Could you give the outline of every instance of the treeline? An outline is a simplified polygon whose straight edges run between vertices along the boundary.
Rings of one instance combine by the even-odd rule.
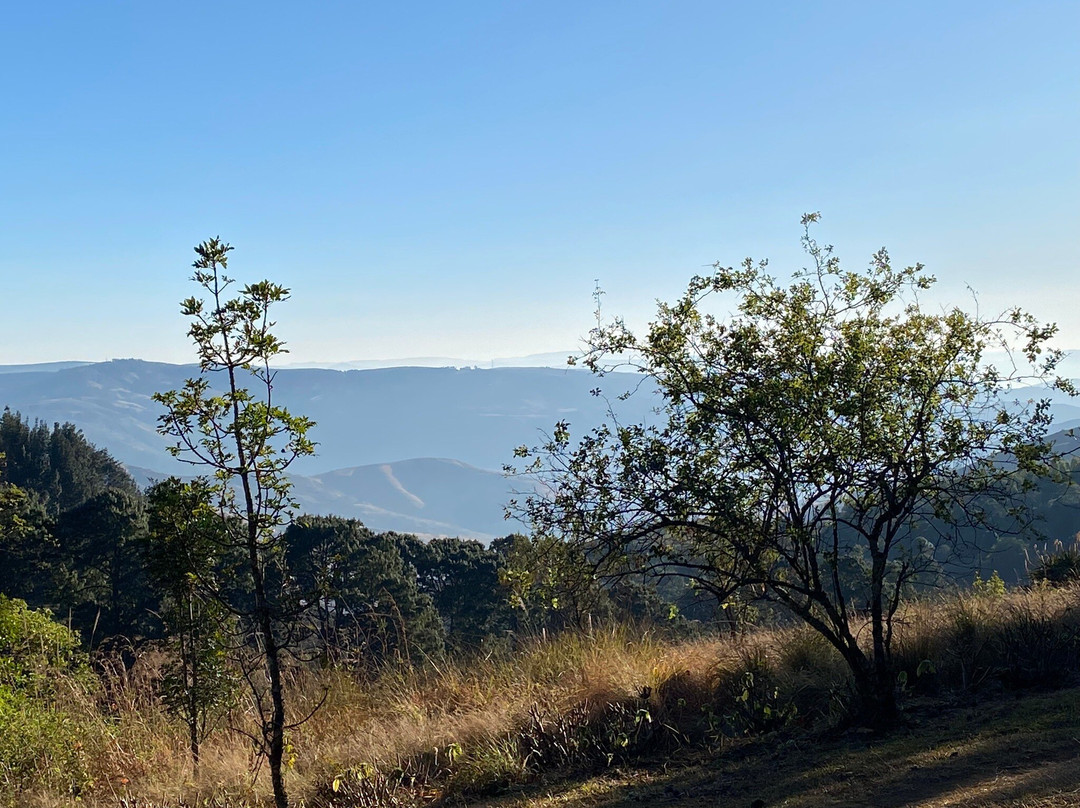
[[[281,573],[290,579],[278,588],[293,597],[305,623],[303,651],[328,663],[361,667],[467,653],[513,642],[513,638],[614,618],[653,622],[677,629],[727,616],[715,599],[677,579],[646,584],[642,580],[597,581],[564,545],[513,534],[484,545],[478,541],[458,538],[424,539],[396,532],[375,533],[356,520],[327,516],[302,516],[286,529]],[[163,481],[144,493],[108,451],[96,448],[71,424],[49,426],[4,410],[0,426],[0,593],[52,611],[55,619],[77,631],[88,648],[165,639],[170,632],[168,572],[183,569],[190,559],[172,556],[162,541],[164,525],[182,487],[177,480]],[[218,557],[212,565],[229,565],[231,559]]]
[[[557,541],[512,534],[489,544],[461,538],[424,539],[395,532],[375,533],[356,520],[327,516],[302,516],[286,529],[284,569],[296,597],[306,601],[307,648],[327,661],[361,666],[463,653],[511,642],[513,638],[615,619],[649,623],[677,632],[714,624],[734,630],[770,610],[746,590],[718,595],[693,586],[679,574],[596,579],[574,548]],[[0,422],[0,593],[52,611],[56,619],[78,631],[89,648],[121,638],[130,643],[166,637],[165,593],[148,568],[153,556],[149,529],[162,505],[165,483],[145,495],[109,452],[92,446],[73,424],[47,426],[5,410]],[[924,541],[927,564],[914,585],[928,592],[999,572],[1007,584],[1023,582],[1035,548],[1014,536],[971,535],[970,541],[950,544],[946,555]],[[1080,505],[1080,487],[1039,480],[1030,494],[1032,508],[1043,515],[1046,535],[1067,540],[1073,534]],[[852,545],[842,565],[852,582],[865,578],[866,558]],[[1070,477],[1080,478],[1080,464],[1073,460]]]

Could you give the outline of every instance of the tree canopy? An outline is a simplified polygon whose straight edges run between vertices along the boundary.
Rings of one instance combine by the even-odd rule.
[[[584,364],[601,375],[621,356],[657,383],[661,424],[604,425],[574,443],[567,423],[559,423],[545,446],[517,451],[547,483],[547,491],[518,505],[541,533],[559,536],[580,547],[600,572],[611,575],[645,571],[684,576],[724,598],[745,587],[786,607],[821,633],[849,662],[867,720],[887,720],[893,709],[891,658],[892,619],[906,586],[934,564],[941,548],[960,539],[959,527],[998,518],[997,532],[1022,531],[1032,524],[1022,496],[1038,476],[1052,473],[1048,402],[1010,403],[1010,388],[1037,378],[1067,390],[1071,386],[1053,374],[1062,354],[1047,347],[1055,331],[1017,308],[992,317],[955,308],[941,311],[920,304],[919,296],[935,283],[920,265],[897,270],[883,248],[863,271],[843,270],[831,247],[819,244],[809,232],[818,215],[804,216],[804,246],[813,263],[784,286],[768,273],[766,263],[747,260],[738,269],[715,264],[713,273],[693,278],[679,301],[660,305],[656,319],[640,337],[619,320],[592,330]],[[865,647],[856,613],[866,613],[873,642]],[[732,316],[720,317],[714,309],[725,300],[734,302]],[[1009,363],[995,365],[989,353],[1003,350]],[[849,563],[859,553],[866,564]]]

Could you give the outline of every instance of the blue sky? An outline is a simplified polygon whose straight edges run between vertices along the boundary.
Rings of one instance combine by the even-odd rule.
[[[860,266],[883,244],[898,263],[922,262],[940,279],[935,301],[968,303],[970,285],[984,311],[1019,304],[1062,327],[1062,345],[1080,347],[1080,140],[1079,3],[897,3],[547,2],[235,3],[64,2],[7,4],[0,25],[0,263],[5,301],[0,326],[0,363],[129,357],[182,362],[193,358],[177,302],[194,291],[187,281],[194,243],[215,234],[235,244],[233,273],[245,281],[268,277],[293,288],[277,319],[297,362],[430,356],[483,358],[572,349],[591,324],[593,279],[605,288],[604,309],[639,325],[708,264],[767,256],[778,275],[802,265],[798,220],[803,211],[823,211],[820,239],[834,243],[843,260]]]

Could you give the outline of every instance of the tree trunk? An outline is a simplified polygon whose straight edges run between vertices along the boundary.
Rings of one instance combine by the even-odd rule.
[[[271,704],[271,716],[261,716],[263,737],[267,744],[268,759],[276,808],[288,808],[288,801],[283,781],[282,768],[285,717],[279,655],[279,649],[273,629],[273,623],[270,606],[267,596],[264,577],[258,554],[257,537],[252,526],[249,533],[249,557],[253,579],[258,627],[263,639],[263,653],[266,673],[270,684]]]
[[[897,715],[897,708],[893,678],[890,666],[875,654],[868,657],[856,643],[854,637],[850,637],[850,642],[846,644],[835,644],[848,666],[853,678],[857,702],[854,706],[849,717],[855,725],[876,729],[884,728],[895,722]]]
[[[198,777],[199,767],[200,746],[197,721],[193,719],[189,725],[189,736],[190,752],[192,759],[194,776]]]
[[[874,660],[855,677],[856,691],[859,702],[855,719],[860,726],[876,729],[886,728],[895,723],[898,715],[894,683],[890,671],[882,672]]]
[[[282,771],[282,762],[284,747],[284,727],[285,721],[282,688],[277,645],[271,636],[266,648],[266,664],[271,686],[272,714],[270,725],[270,745],[268,758],[276,808],[287,808],[288,801],[284,786]]]

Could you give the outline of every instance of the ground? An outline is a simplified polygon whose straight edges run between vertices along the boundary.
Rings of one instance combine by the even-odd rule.
[[[569,782],[542,783],[486,801],[469,801],[470,808],[616,808],[620,806],[670,806],[674,808],[820,808],[828,806],[956,808],[1080,806],[1080,688],[1053,691],[1006,693],[956,701],[925,700],[908,704],[901,727],[882,735],[854,732],[825,734],[781,733],[712,750],[677,750],[671,755]]]

